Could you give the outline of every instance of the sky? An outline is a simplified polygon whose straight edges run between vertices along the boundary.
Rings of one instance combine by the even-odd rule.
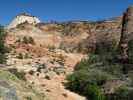
[[[129,5],[133,4],[133,0],[1,0],[0,5],[0,24],[5,25],[9,24],[12,19],[17,15],[21,13],[25,12],[38,17],[42,22],[56,21],[60,22],[64,21],[79,20],[98,20],[110,18],[122,15],[122,14],[126,9]]]

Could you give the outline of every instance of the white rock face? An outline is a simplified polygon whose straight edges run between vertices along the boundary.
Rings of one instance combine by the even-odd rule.
[[[16,16],[14,20],[7,26],[7,29],[15,28],[16,26],[25,22],[29,22],[27,23],[32,24],[34,25],[38,23],[40,23],[40,21],[37,17],[28,15],[26,14],[23,14]]]

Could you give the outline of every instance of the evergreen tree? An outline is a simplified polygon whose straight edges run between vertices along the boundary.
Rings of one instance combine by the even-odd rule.
[[[4,29],[4,27],[2,26],[0,26],[0,64],[2,64],[6,63],[6,54],[5,53],[7,52],[7,48],[5,46],[5,39],[6,35]]]

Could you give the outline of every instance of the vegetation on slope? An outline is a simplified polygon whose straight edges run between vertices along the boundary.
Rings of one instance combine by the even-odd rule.
[[[4,41],[5,43],[6,32],[5,34],[4,27],[0,26],[0,64],[2,64],[6,63],[6,54],[8,50],[6,47]]]
[[[8,69],[6,66],[6,65],[2,67],[5,67],[0,69],[0,100],[45,100],[46,98],[44,94],[45,93],[42,93],[36,89],[36,87],[31,84],[30,84],[26,81],[25,72],[21,71],[19,72],[17,69],[13,68]],[[6,31],[5,33],[4,27],[0,26],[0,68],[2,63],[3,64],[6,64],[7,57],[6,56],[9,50],[8,49],[5,45]],[[33,39],[29,37],[27,41],[27,39],[25,39],[26,44],[28,40],[28,43],[33,43]]]
[[[0,70],[0,98],[2,98],[2,99],[5,98],[4,100],[19,100],[17,99],[22,100],[45,100],[46,98],[44,94],[45,93],[40,93],[35,87],[29,84],[25,81],[21,80],[20,77],[19,77],[12,73],[7,70]],[[6,90],[4,89],[5,87],[6,89]],[[10,97],[9,99],[7,98]]]
[[[74,73],[68,76],[67,78],[68,82],[66,83],[66,87],[73,91],[85,96],[89,99],[92,100],[132,100],[133,94],[132,95],[133,89],[133,84],[132,86],[133,80],[133,73],[132,69],[128,69],[126,74],[125,75],[125,70],[131,66],[133,66],[132,61],[133,57],[132,59],[133,47],[132,48],[133,43],[131,41],[129,44],[129,62],[127,63],[120,62],[118,58],[117,57],[118,53],[116,49],[117,48],[113,48],[108,51],[105,50],[106,46],[99,50],[97,48],[95,53],[89,55],[87,60],[84,60],[82,61],[78,64],[75,67]]]

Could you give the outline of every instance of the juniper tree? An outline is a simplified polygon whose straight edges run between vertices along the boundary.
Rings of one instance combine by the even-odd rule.
[[[0,64],[6,63],[6,55],[5,55],[7,51],[7,49],[5,45],[5,40],[6,34],[3,26],[0,26]]]

